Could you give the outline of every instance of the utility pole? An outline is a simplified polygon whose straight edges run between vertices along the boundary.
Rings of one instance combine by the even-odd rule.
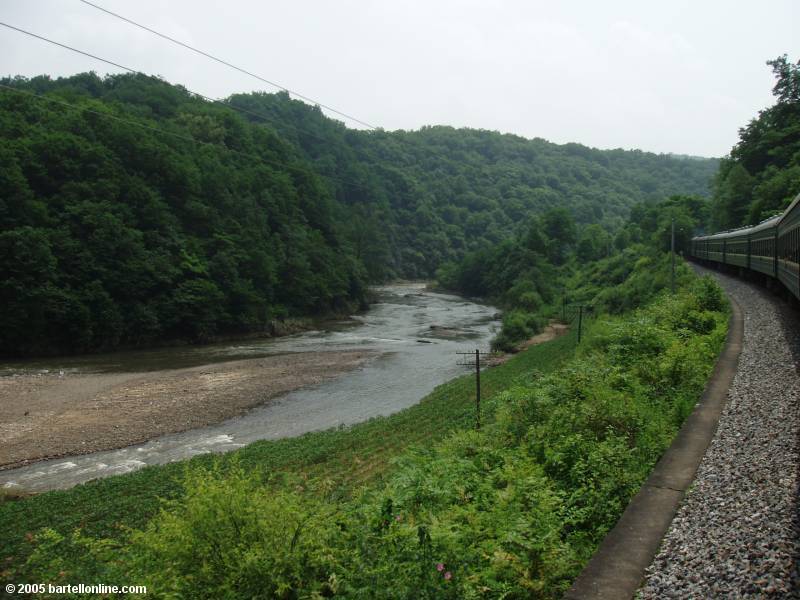
[[[480,371],[481,367],[480,356],[480,350],[476,349],[474,352],[474,363],[470,361],[459,362],[458,365],[469,367],[475,366],[476,384],[476,430],[480,430],[481,424],[481,412],[480,408],[481,396]],[[465,356],[472,356],[473,352],[458,352],[457,354]]]
[[[675,293],[675,219],[673,215],[671,222],[671,291],[674,296]]]
[[[476,348],[475,353],[476,381],[476,429],[480,430],[481,411],[480,410],[481,391],[480,378],[480,351]]]

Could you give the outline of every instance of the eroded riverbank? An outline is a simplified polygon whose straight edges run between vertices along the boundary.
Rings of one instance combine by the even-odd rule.
[[[147,466],[182,460],[202,453],[231,451],[257,440],[291,437],[318,430],[357,423],[379,416],[390,415],[416,403],[437,386],[463,373],[456,352],[487,347],[496,330],[496,309],[454,296],[426,291],[424,284],[400,284],[377,288],[378,301],[365,313],[323,329],[270,340],[250,340],[205,348],[165,350],[137,354],[132,361],[123,355],[104,357],[101,364],[89,357],[77,367],[59,363],[20,365],[0,382],[38,375],[49,383],[40,390],[32,389],[28,399],[17,393],[0,396],[8,420],[0,422],[0,445],[20,452],[59,443],[70,420],[75,419],[72,444],[64,456],[0,471],[0,486],[24,492],[62,489],[100,477],[128,472]],[[153,429],[163,422],[177,424],[181,431],[150,436],[147,442],[126,442],[121,429],[108,428],[103,418],[92,418],[96,403],[113,419],[134,400],[144,412],[129,421],[148,421]],[[8,424],[33,416],[34,395],[48,393],[53,406],[63,406],[63,412],[41,417],[38,431],[13,430],[17,441],[12,444]],[[95,389],[90,399],[62,405],[64,384],[86,389],[105,380],[110,389]],[[94,451],[82,447],[90,445],[86,419],[90,419],[118,449]],[[292,390],[264,392],[282,375]],[[195,422],[184,410],[185,403],[196,403]],[[201,418],[214,418],[214,424],[202,426]],[[270,360],[279,360],[270,376]],[[19,454],[5,461],[20,461]],[[240,415],[225,419],[224,414]]]
[[[189,368],[146,372],[106,373],[93,374],[51,373],[26,374],[0,378],[0,469],[17,467],[36,460],[122,448],[166,434],[179,432],[214,424],[236,416],[277,396],[311,385],[316,385],[361,366],[378,354],[368,350],[303,352],[213,364]]]

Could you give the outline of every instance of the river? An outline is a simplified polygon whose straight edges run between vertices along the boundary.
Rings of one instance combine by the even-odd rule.
[[[486,347],[500,325],[493,319],[497,309],[455,296],[427,291],[424,284],[412,283],[376,287],[377,300],[366,313],[311,331],[281,338],[212,345],[40,361],[29,361],[0,365],[0,373],[7,376],[17,373],[39,371],[79,373],[110,372],[190,366],[235,359],[301,352],[367,349],[379,355],[361,368],[318,385],[297,390],[255,408],[241,416],[210,426],[165,436],[121,449],[37,462],[24,467],[0,471],[0,486],[32,492],[63,489],[97,478],[129,472],[145,466],[183,460],[199,454],[230,451],[257,440],[297,436],[312,431],[357,423],[373,417],[394,413],[415,404],[438,385],[463,373],[456,352]]]

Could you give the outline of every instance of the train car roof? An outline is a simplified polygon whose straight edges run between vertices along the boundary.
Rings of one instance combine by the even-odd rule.
[[[783,214],[773,216],[750,228],[749,233],[756,233],[762,231],[766,229],[774,228],[782,218]]]
[[[725,231],[709,235],[692,237],[692,241],[697,241],[719,239],[735,237],[739,235],[756,233],[779,225],[780,223],[787,215],[795,210],[800,210],[800,193],[793,200],[787,209],[780,214],[769,218],[754,226]]]
[[[782,213],[781,217],[781,221],[789,214],[795,210],[800,210],[800,194],[798,194],[790,204],[788,208]]]
[[[747,233],[752,228],[748,227],[733,230],[729,230],[708,235],[699,236],[692,238],[693,241],[712,240],[725,238],[734,237],[743,233]]]
[[[704,236],[698,236],[692,239],[695,241],[722,239],[736,237],[742,235],[747,235],[775,227],[782,218],[785,213],[771,217],[752,227],[745,227],[733,230],[726,231]],[[798,202],[796,197],[795,202]]]
[[[710,240],[726,238],[733,234],[735,232],[724,231],[726,232],[721,232],[709,235],[695,237],[693,240]]]

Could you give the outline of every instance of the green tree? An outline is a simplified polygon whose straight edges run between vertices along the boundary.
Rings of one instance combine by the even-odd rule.
[[[785,208],[800,189],[800,85],[800,63],[792,64],[785,55],[769,62],[777,81],[773,89],[776,104],[762,111],[745,127],[740,130],[739,141],[730,152],[730,157],[722,161],[715,183],[712,209],[716,227],[727,228],[756,223]]]
[[[610,254],[611,239],[603,227],[598,224],[593,224],[584,228],[580,236],[576,249],[576,256],[580,262],[587,262],[597,260]]]
[[[793,65],[785,54],[777,58],[766,62],[771,67],[777,80],[773,90],[773,95],[778,98],[779,103],[790,104],[800,102],[800,61]]]
[[[604,228],[622,220],[634,202],[651,203],[668,193],[708,193],[707,179],[717,164],[712,160],[686,160],[641,152],[601,151],[576,144],[561,146],[537,139],[450,127],[425,127],[418,131],[355,131],[283,93],[234,95],[223,105],[210,103],[160,79],[139,75],[99,76],[91,72],[66,78],[5,78],[0,103],[0,232],[15,231],[28,240],[7,247],[47,249],[57,264],[42,280],[10,277],[4,283],[10,316],[2,322],[0,352],[8,354],[78,351],[146,344],[174,338],[201,340],[220,334],[265,330],[273,318],[347,311],[365,303],[367,282],[397,277],[429,278],[446,263],[456,265],[442,271],[471,294],[506,294],[518,277],[527,282],[512,293],[530,307],[546,301],[548,258],[566,265],[577,241],[574,214],[581,228],[602,218]],[[40,94],[75,105],[74,109],[16,94],[13,89]],[[763,197],[777,197],[793,182],[763,189]],[[247,110],[246,117],[230,109],[230,105]]]
[[[550,261],[555,265],[559,265],[564,263],[570,250],[576,241],[577,232],[574,219],[568,209],[561,207],[557,207],[548,210],[542,217],[543,231],[548,240],[548,256]]]
[[[740,163],[724,162],[718,175],[715,179],[715,208],[714,213],[716,226],[724,230],[745,224],[746,218],[751,204],[754,184],[754,179]]]

